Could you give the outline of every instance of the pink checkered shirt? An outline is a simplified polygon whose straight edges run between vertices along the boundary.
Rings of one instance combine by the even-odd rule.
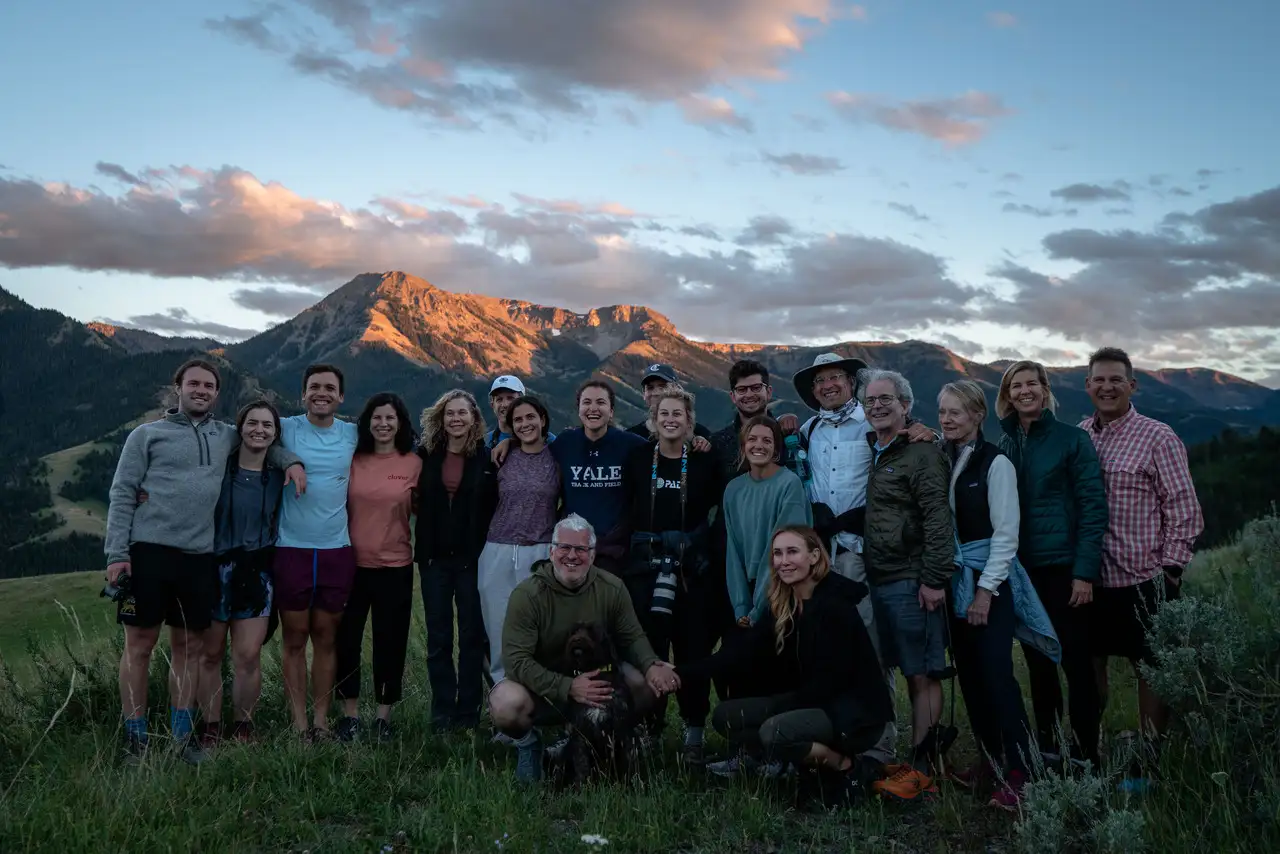
[[[1078,424],[1091,436],[1102,468],[1109,506],[1109,524],[1103,540],[1102,579],[1103,587],[1128,587],[1158,576],[1166,565],[1186,566],[1192,558],[1194,541],[1203,529],[1203,517],[1189,470],[1185,445],[1168,425],[1139,414],[1131,405],[1129,412],[1107,425],[1094,416]]]

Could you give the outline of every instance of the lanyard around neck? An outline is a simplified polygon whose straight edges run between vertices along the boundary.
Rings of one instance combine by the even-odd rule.
[[[688,459],[689,445],[686,441],[682,446],[681,463],[681,470],[679,486],[680,500],[680,531],[683,532],[685,524],[688,482]],[[650,508],[650,515],[649,524],[651,528],[655,525],[654,514],[658,484],[658,468],[660,457],[660,441],[654,444],[651,473]]]

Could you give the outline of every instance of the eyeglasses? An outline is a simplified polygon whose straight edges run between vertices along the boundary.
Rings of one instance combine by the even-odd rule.
[[[888,407],[899,399],[894,395],[881,395],[874,397],[869,397],[865,398],[865,405],[869,407],[876,406]]]
[[[732,389],[734,393],[739,395],[750,394],[760,394],[768,385],[762,382],[750,385],[740,385],[736,386]]]
[[[593,550],[593,548],[584,546],[555,542],[552,544],[555,549],[563,554],[571,553],[584,556]]]

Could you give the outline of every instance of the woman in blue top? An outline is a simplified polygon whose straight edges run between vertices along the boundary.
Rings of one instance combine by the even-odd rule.
[[[231,737],[248,742],[253,735],[252,714],[261,693],[261,649],[266,637],[273,599],[272,566],[285,473],[266,464],[266,452],[277,442],[280,418],[273,404],[261,399],[240,409],[236,422],[241,441],[238,453],[229,460],[215,514],[215,543],[220,591],[211,626],[204,634],[198,697],[202,716],[201,741],[208,746],[222,737],[221,717],[223,696],[222,665],[230,633],[234,675],[232,694],[234,721]]]
[[[740,433],[740,452],[748,467],[747,475],[734,478],[726,489],[722,504],[727,536],[726,579],[737,626],[747,628],[758,623],[767,611],[773,533],[786,525],[812,525],[812,511],[801,479],[782,465],[784,438],[778,421],[761,414],[748,420]]]

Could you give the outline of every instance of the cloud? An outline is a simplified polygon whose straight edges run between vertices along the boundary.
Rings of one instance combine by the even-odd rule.
[[[147,182],[117,164],[102,161],[98,161],[95,166],[95,170],[98,174],[115,179],[123,183],[133,186],[147,186]]]
[[[792,153],[777,155],[766,152],[761,152],[763,159],[769,163],[797,175],[812,176],[833,174],[845,168],[839,159],[832,157],[808,154]]]
[[[722,126],[748,132],[753,131],[754,127],[751,120],[737,113],[734,107],[724,98],[707,96],[698,94],[692,94],[679,98],[676,102],[686,120],[692,124],[714,128]]]
[[[987,14],[987,20],[990,25],[997,28],[1010,28],[1016,26],[1018,21],[1015,15],[1006,11],[994,11]]]
[[[734,241],[740,246],[760,246],[778,244],[794,233],[794,227],[789,221],[782,217],[773,215],[761,215],[752,218],[747,226]]]
[[[491,206],[485,200],[475,195],[461,196],[450,196],[445,199],[447,203],[457,207],[461,207],[471,209],[481,209]]]
[[[268,286],[254,289],[246,288],[238,289],[232,292],[231,297],[232,301],[239,306],[271,316],[288,317],[294,316],[317,302],[320,298],[314,290],[301,290]]]
[[[214,322],[202,321],[196,318],[183,308],[172,307],[161,313],[133,316],[123,323],[112,320],[106,321],[114,325],[138,328],[164,334],[187,336],[207,336],[222,342],[237,341],[253,336],[262,330],[233,327]]]
[[[563,199],[559,200],[539,198],[519,193],[515,193],[511,195],[525,207],[560,214],[603,214],[611,216],[628,218],[635,217],[636,213],[624,205],[614,202],[608,202],[596,204],[587,204],[574,200]]]
[[[890,202],[886,205],[891,209],[903,214],[914,221],[919,222],[932,222],[931,218],[917,210],[914,205],[898,203],[899,202]]]
[[[1150,349],[1182,341],[1179,347],[1195,347],[1201,355],[1216,347],[1231,361],[1245,352],[1235,344],[1246,329],[1274,326],[1280,315],[1280,186],[1189,213],[1169,213],[1152,231],[1075,229],[1048,234],[1041,243],[1050,259],[1078,264],[1080,269],[1068,276],[1049,276],[1010,262],[995,269],[992,274],[1014,288],[1009,300],[995,300],[983,311],[986,319],[1056,332],[1083,340],[1122,340]],[[1272,352],[1265,356],[1280,365],[1280,353]]]
[[[372,201],[375,205],[403,222],[410,223],[428,233],[461,235],[469,229],[468,223],[456,213],[446,210],[431,210],[419,205],[392,198],[380,197]]]
[[[893,131],[918,134],[954,147],[975,143],[985,136],[991,120],[1011,114],[998,96],[972,90],[956,97],[896,102],[890,102],[873,95],[837,91],[826,94],[827,101],[839,115],[854,123],[871,123]]]
[[[1073,217],[1077,215],[1077,210],[1073,208],[1056,209],[1034,206],[1030,204],[1007,202],[1000,209],[1006,213],[1022,214],[1040,218],[1048,218],[1056,216],[1062,216]]]
[[[613,0],[607,3],[583,3],[578,0],[438,0],[416,4],[368,0],[282,0],[260,15],[208,22],[210,28],[255,48],[279,55],[300,73],[320,77],[388,108],[417,112],[445,125],[475,129],[489,119],[505,123],[550,122],[550,114],[590,115],[611,95],[641,103],[678,102],[687,116],[698,124],[745,129],[749,122],[707,91],[744,81],[774,81],[785,77],[785,63],[842,13],[834,0]]]
[[[679,229],[680,233],[685,235],[718,241],[721,239],[719,234],[712,225],[705,224],[691,226],[684,226]]]
[[[529,300],[574,309],[640,301],[671,316],[688,335],[720,340],[814,340],[926,328],[930,323],[955,324],[971,317],[970,303],[982,293],[954,282],[941,258],[892,240],[853,234],[804,235],[786,220],[767,215],[750,219],[739,239],[769,249],[760,255],[722,242],[712,227],[689,224],[678,230],[715,243],[704,251],[671,250],[643,243],[643,222],[602,212],[602,204],[526,206],[512,212],[492,206],[467,212],[468,232],[460,235],[422,228],[420,221],[388,214],[389,198],[357,208],[311,198],[230,165],[210,171],[184,167],[164,171],[165,194],[136,186],[113,192],[0,177],[0,265],[11,267],[59,267],[139,273],[163,278],[192,277],[238,284],[230,293],[235,304],[274,317],[289,316],[359,273],[403,269],[450,290]],[[194,331],[199,321],[170,313],[145,318],[151,326]],[[221,329],[220,338],[248,330]]]
[[[984,350],[983,345],[969,339],[962,338],[951,333],[939,331],[935,331],[930,335],[933,341],[959,355],[970,358]]]
[[[1080,183],[1071,184],[1051,191],[1050,196],[1069,202],[1085,203],[1101,201],[1131,201],[1130,186],[1125,182],[1117,182],[1111,186],[1104,186],[1096,184]]]
[[[1023,175],[1016,172],[1006,172],[1001,175],[999,179],[1000,181],[1010,183],[1018,183],[1023,181]]]

